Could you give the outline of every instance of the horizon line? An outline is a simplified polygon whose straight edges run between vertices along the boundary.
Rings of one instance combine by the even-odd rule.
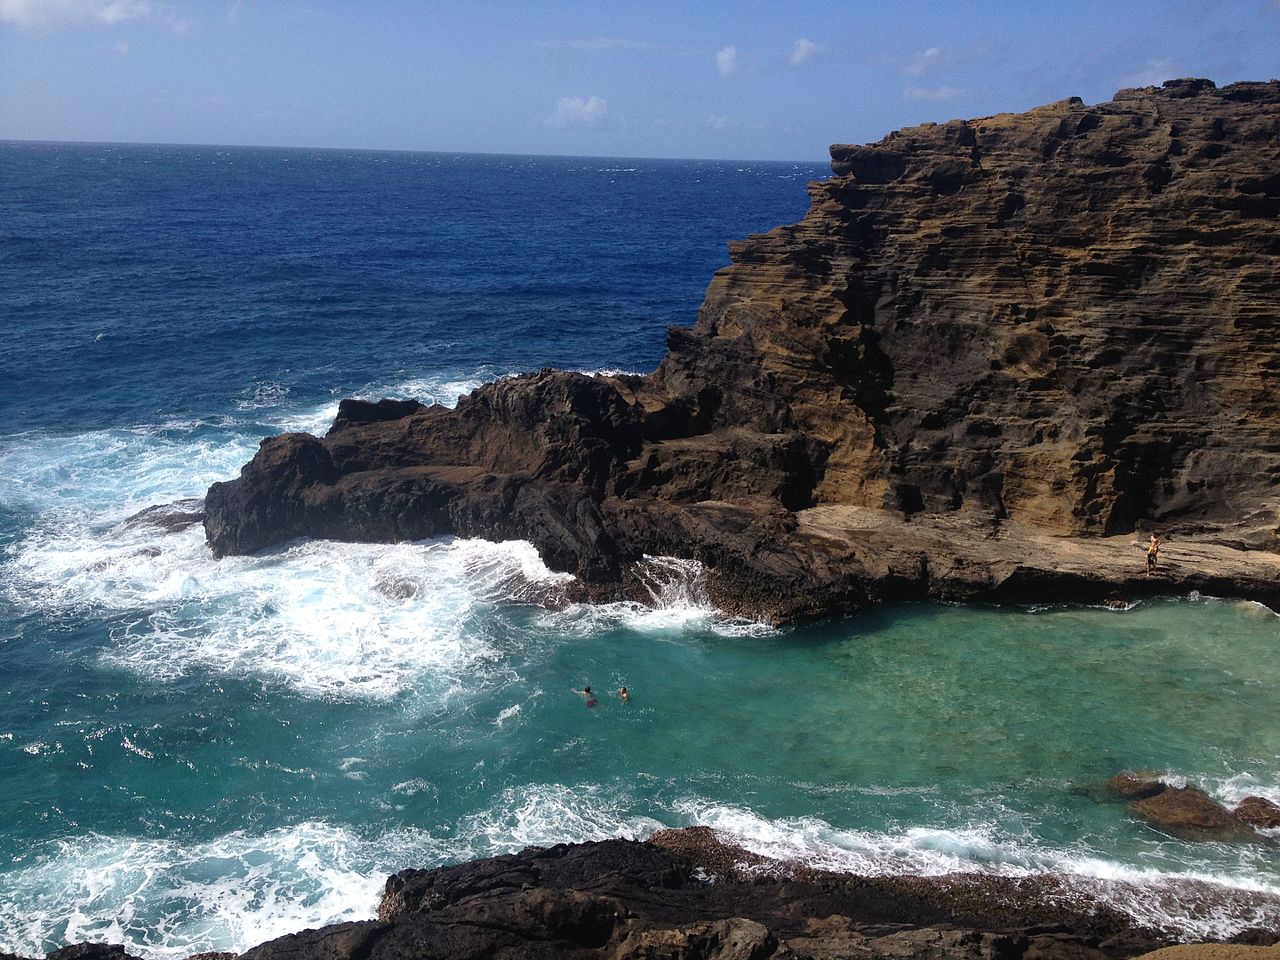
[[[406,148],[314,146],[266,144],[230,144],[160,141],[64,140],[20,138],[0,138],[0,144],[136,147],[162,147],[317,151],[336,152],[426,154],[457,156],[526,157],[557,159],[679,161],[726,163],[766,163],[818,165],[828,165],[832,162],[829,156],[819,160],[749,158],[728,158],[657,156],[643,156],[537,153],[518,153],[502,151],[460,150],[438,150]]]

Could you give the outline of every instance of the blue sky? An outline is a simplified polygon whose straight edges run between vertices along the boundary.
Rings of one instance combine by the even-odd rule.
[[[831,142],[869,142],[902,125],[1021,109],[1072,95],[1094,102],[1109,99],[1116,89],[1182,76],[1207,76],[1219,82],[1280,77],[1280,0],[1169,0],[1165,2],[861,2],[644,2],[415,2],[331,0],[0,0],[0,138],[314,146],[518,153],[820,160]]]

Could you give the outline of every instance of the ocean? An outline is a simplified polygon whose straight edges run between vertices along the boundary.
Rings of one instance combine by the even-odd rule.
[[[667,326],[692,324],[711,273],[728,263],[725,241],[799,219],[826,164],[596,159],[234,148],[0,143],[0,707],[0,950],[32,955],[78,940],[122,942],[149,959],[242,948],[303,927],[372,916],[387,873],[565,841],[644,836],[663,826],[710,824],[761,852],[869,874],[1051,873],[1183,938],[1224,937],[1256,924],[1279,928],[1280,865],[1271,846],[1181,842],[1137,822],[1098,796],[1098,784],[1123,769],[1152,769],[1199,784],[1227,803],[1255,793],[1280,801],[1280,619],[1259,605],[1192,596],[1145,603],[1123,612],[1072,605],[1036,608],[888,607],[851,620],[778,630],[717,615],[704,595],[696,566],[662,557],[648,561],[653,605],[611,604],[552,611],[520,602],[520,586],[557,579],[528,544],[456,540],[390,545],[296,542],[257,556],[212,560],[198,527],[172,533],[128,519],[146,506],[200,496],[212,481],[233,477],[264,437],[287,430],[325,431],[341,397],[409,397],[449,404],[484,381],[542,367],[647,373],[661,358]],[[602,694],[594,709],[572,692],[587,682]]]

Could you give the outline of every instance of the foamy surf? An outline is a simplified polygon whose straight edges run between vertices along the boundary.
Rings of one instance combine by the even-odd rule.
[[[309,927],[372,917],[386,876],[406,863],[437,863],[448,857],[445,846],[422,831],[405,829],[367,838],[348,828],[312,821],[255,835],[241,830],[205,842],[186,844],[179,840],[106,837],[92,834],[62,840],[33,856],[28,864],[0,875],[0,950],[39,956],[64,944],[83,941],[128,944],[131,951],[160,960],[213,950],[239,952],[254,944]]]
[[[7,565],[12,598],[24,608],[44,613],[95,612],[138,616],[112,631],[112,643],[101,654],[102,663],[162,682],[199,672],[268,678],[310,696],[391,698],[411,688],[440,697],[459,684],[463,671],[476,672],[469,682],[478,684],[505,656],[471,621],[494,603],[556,588],[566,577],[548,570],[528,543],[449,540],[391,545],[304,541],[262,555],[213,560],[198,525],[173,534],[149,526],[28,539],[17,546]]]
[[[816,817],[769,819],[747,808],[687,796],[670,804],[660,818],[635,812],[636,799],[623,786],[538,784],[506,788],[486,807],[439,833],[407,827],[370,834],[316,820],[255,835],[241,830],[199,843],[90,835],[61,840],[0,877],[0,950],[35,955],[74,941],[122,942],[144,957],[166,960],[213,949],[239,952],[262,941],[308,927],[372,917],[386,876],[405,867],[427,867],[516,852],[526,847],[621,838],[642,839],[667,826],[708,825],[729,842],[773,860],[825,870],[871,876],[989,876],[1023,878],[1047,875],[1054,879],[1044,895],[1083,904],[1104,904],[1129,914],[1138,923],[1184,940],[1227,939],[1250,927],[1280,928],[1280,887],[1251,878],[1243,861],[1239,873],[1123,866],[1090,849],[1054,850],[985,822],[956,829],[923,826],[881,831],[839,829]],[[412,779],[391,788],[397,797],[432,796],[437,787],[425,779]]]
[[[1235,867],[1210,871],[1189,862],[1179,867],[1141,867],[1121,864],[1082,843],[1067,849],[1045,846],[1029,834],[1014,834],[992,822],[975,821],[961,828],[918,826],[892,831],[839,829],[818,817],[770,819],[741,807],[686,797],[672,807],[687,825],[711,826],[722,838],[748,851],[783,863],[854,875],[945,877],[962,873],[1018,878],[1048,876],[1060,881],[1060,896],[1088,903],[1102,903],[1126,913],[1138,923],[1185,941],[1228,939],[1249,928],[1280,929],[1280,884],[1257,879],[1262,862],[1269,854],[1264,849],[1230,848],[1227,859],[1238,857]]]
[[[314,926],[373,918],[387,875],[406,867],[426,867],[515,852],[527,846],[646,836],[662,826],[656,820],[624,812],[630,797],[612,788],[535,785],[505,790],[493,805],[462,820],[442,839],[425,830],[406,827],[373,834],[314,820],[257,834],[240,830],[203,842],[90,835],[66,838],[36,852],[27,863],[0,875],[0,951],[39,956],[66,943],[84,941],[128,944],[130,951],[155,960],[167,960],[205,951],[241,952],[263,941]],[[399,797],[429,793],[436,788],[425,780],[411,780],[392,788]]]
[[[756,637],[772,635],[777,631],[766,624],[726,615],[715,606],[708,595],[705,567],[698,561],[666,556],[646,556],[633,567],[634,576],[648,595],[648,602],[622,601],[609,603],[577,605],[545,615],[545,621],[564,631],[586,636],[622,629],[650,635],[696,633],[708,633],[728,637]]]

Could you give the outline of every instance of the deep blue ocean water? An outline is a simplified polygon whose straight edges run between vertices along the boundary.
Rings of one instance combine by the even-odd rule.
[[[646,834],[663,825],[712,824],[760,851],[870,872],[1048,871],[1190,938],[1280,922],[1265,894],[1280,892],[1280,868],[1270,847],[1183,843],[1142,826],[1095,796],[1098,782],[1126,767],[1153,768],[1200,783],[1226,802],[1257,792],[1280,800],[1280,620],[1260,606],[1198,598],[1149,603],[1125,613],[1074,607],[1010,611],[909,605],[834,624],[778,632],[715,615],[690,564],[653,560],[654,608],[617,604],[552,612],[516,604],[505,594],[512,577],[555,579],[528,545],[451,541],[385,546],[303,542],[256,557],[212,561],[198,528],[172,534],[125,521],[143,506],[201,495],[211,481],[233,476],[263,437],[288,429],[324,430],[341,396],[409,396],[449,403],[487,379],[544,366],[646,372],[660,360],[666,326],[691,323],[727,240],[799,219],[824,165],[479,156],[334,151],[0,143],[0,825],[0,949],[32,954],[73,939],[126,940],[148,957],[243,947],[302,926],[369,916],[387,872],[561,841]],[[634,690],[630,706],[609,695],[589,711],[571,689]]]

